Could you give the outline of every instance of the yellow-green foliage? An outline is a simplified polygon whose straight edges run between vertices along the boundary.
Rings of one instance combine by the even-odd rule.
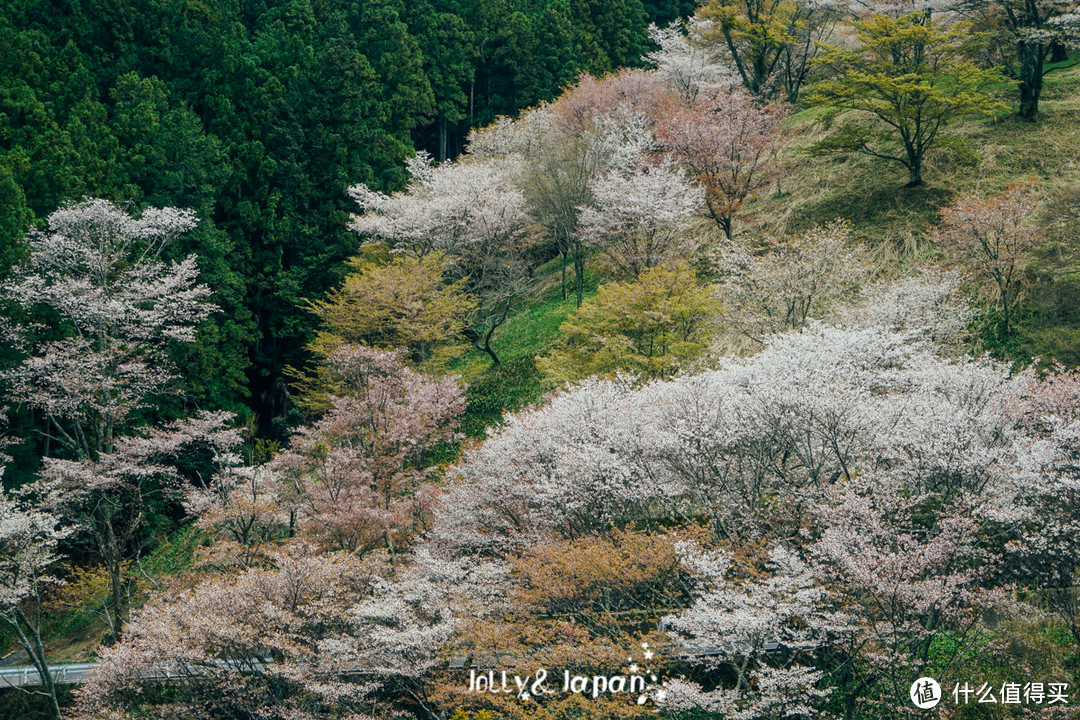
[[[610,378],[623,370],[647,378],[670,377],[686,362],[700,355],[706,348],[713,334],[711,320],[720,310],[711,290],[699,285],[692,269],[684,263],[647,269],[636,281],[603,285],[593,299],[587,302],[560,326],[561,339],[549,354],[538,359],[538,366],[551,382],[572,382],[594,375]]]
[[[322,329],[307,347],[319,360],[313,373],[305,375],[296,372],[295,397],[308,411],[318,412],[326,408],[326,396],[339,390],[339,384],[322,360],[330,356],[345,342],[386,349],[405,348],[411,363],[429,371],[442,371],[449,360],[462,354],[467,347],[459,339],[462,327],[474,301],[462,288],[464,280],[448,284],[444,279],[445,259],[441,253],[430,254],[420,259],[390,254],[378,248],[347,261],[353,270],[345,279],[341,287],[329,293],[325,300],[311,303],[310,310],[322,320]]]
[[[328,294],[326,300],[312,303],[312,311],[322,320],[326,333],[346,342],[384,348],[406,348],[415,362],[430,359],[437,346],[454,341],[473,302],[463,290],[461,281],[447,285],[443,277],[445,262],[441,253],[434,253],[419,259],[396,255],[380,263],[368,257],[354,257],[348,263],[354,271],[346,277],[342,286]]]
[[[819,152],[858,152],[899,163],[909,169],[909,186],[921,185],[925,153],[943,140],[942,129],[957,117],[969,115],[1004,115],[1009,107],[986,92],[988,86],[1007,82],[997,69],[983,69],[963,58],[965,26],[959,23],[946,30],[924,14],[914,13],[897,19],[883,14],[855,24],[859,45],[855,51],[832,47],[819,59],[834,78],[820,81],[809,101],[869,113],[882,122],[883,131],[863,122],[844,125],[839,132],[814,148]]]

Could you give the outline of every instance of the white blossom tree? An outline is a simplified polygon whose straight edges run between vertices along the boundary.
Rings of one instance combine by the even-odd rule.
[[[62,207],[48,216],[46,228],[28,235],[29,257],[0,288],[2,298],[28,312],[51,313],[55,327],[69,329],[58,339],[34,323],[23,327],[22,338],[29,355],[21,364],[0,374],[11,402],[22,403],[42,414],[49,427],[41,432],[75,458],[86,459],[112,449],[113,439],[132,412],[147,405],[155,393],[164,392],[172,380],[165,353],[169,341],[191,342],[196,325],[213,310],[208,287],[196,283],[198,268],[194,254],[177,263],[160,259],[165,247],[196,224],[194,212],[175,208],[147,209],[136,218],[111,201],[92,199]]]
[[[302,542],[272,552],[270,567],[250,568],[236,575],[209,578],[192,588],[163,594],[136,615],[120,643],[103,651],[100,668],[80,691],[73,718],[81,720],[146,716],[194,720],[219,720],[256,716],[273,720],[340,720],[434,713],[429,693],[443,661],[440,651],[462,619],[482,617],[499,608],[508,573],[500,563],[475,559],[451,560],[420,549],[412,563],[392,571],[377,558],[359,559],[349,552],[323,553]]]
[[[668,689],[673,711],[699,709],[748,718],[806,717],[822,709],[822,697],[835,695],[847,718],[899,712],[909,685],[930,663],[946,677],[980,647],[977,640],[988,615],[1010,612],[1015,602],[1004,573],[997,512],[1016,512],[1011,468],[1019,448],[1013,409],[1030,381],[989,360],[949,360],[917,332],[874,325],[836,328],[812,323],[801,331],[775,336],[753,358],[724,358],[722,369],[635,388],[629,382],[592,380],[555,396],[547,406],[517,414],[458,464],[436,515],[434,537],[457,553],[513,553],[551,538],[571,539],[608,532],[612,526],[646,528],[679,520],[696,528],[707,519],[711,547],[687,552],[684,567],[699,578],[692,606],[668,619],[681,644],[711,648],[712,658],[698,662],[699,681],[673,682]],[[764,652],[766,639],[780,644],[776,655]],[[935,645],[947,636],[949,653]]]
[[[30,508],[4,494],[0,494],[0,617],[29,657],[39,675],[42,689],[38,691],[46,697],[51,716],[59,720],[60,714],[56,691],[41,637],[41,591],[45,585],[59,582],[50,570],[58,558],[56,552],[59,541],[69,534],[69,530],[60,528],[58,518],[46,512]]]
[[[421,258],[437,250],[445,253],[454,279],[465,279],[464,289],[476,298],[476,305],[462,334],[479,350],[488,354],[496,365],[499,359],[492,346],[493,336],[530,283],[524,197],[515,184],[510,165],[501,161],[472,159],[432,165],[428,154],[421,152],[406,162],[411,179],[405,190],[389,195],[373,191],[361,183],[350,188],[350,193],[364,212],[353,217],[350,227],[363,236],[386,241],[394,251]]]
[[[761,242],[737,242],[715,254],[714,266],[721,275],[720,292],[730,310],[730,318],[739,331],[758,341],[767,334],[802,328],[810,318],[821,318],[839,301],[852,294],[858,284],[868,273],[868,267],[858,247],[851,241],[851,223],[839,220],[785,238],[769,238]]]
[[[693,101],[702,91],[731,90],[741,82],[734,67],[717,61],[716,52],[703,46],[702,34],[712,29],[714,23],[695,16],[686,21],[685,28],[677,21],[663,28],[650,24],[649,37],[659,48],[646,54],[642,59],[651,66],[687,101]]]
[[[707,692],[694,682],[678,681],[669,685],[670,698],[663,706],[675,711],[697,709],[741,718],[804,717],[815,715],[815,701],[830,692],[817,688],[823,673],[812,666],[814,651],[830,637],[825,629],[835,627],[839,619],[822,604],[826,593],[812,567],[779,545],[770,551],[764,565],[770,573],[763,579],[732,582],[732,554],[706,550],[690,542],[679,547],[686,567],[697,576],[700,590],[696,602],[684,612],[664,619],[666,624],[689,641],[691,650],[709,649],[713,653],[700,663],[710,670],[726,670],[734,673],[736,679],[734,688],[721,687]],[[774,652],[782,644],[783,656]]]
[[[48,216],[46,228],[28,236],[28,258],[0,288],[0,295],[32,318],[39,313],[52,321],[53,332],[31,322],[20,327],[26,359],[0,374],[10,400],[40,414],[46,455],[40,477],[27,492],[89,537],[110,578],[109,625],[117,637],[126,613],[125,567],[140,556],[145,505],[152,495],[169,492],[185,481],[208,482],[210,470],[201,478],[196,468],[235,463],[239,435],[225,427],[232,416],[226,413],[203,413],[191,419],[157,427],[141,428],[135,415],[165,393],[177,391],[167,352],[170,342],[192,342],[196,325],[213,311],[208,288],[197,283],[198,268],[194,254],[177,263],[161,259],[168,246],[197,223],[193,211],[148,208],[136,217],[109,200],[89,199],[63,207]],[[181,457],[199,458],[185,476],[176,466]]]
[[[1077,440],[1080,435],[1080,374],[1058,366],[1040,380],[1027,375],[1028,390],[1010,409],[1025,432],[1014,462],[1007,467],[1013,482],[1006,494],[1010,501],[997,508],[993,518],[1005,529],[1011,530],[1007,547],[1007,568],[1011,577],[1034,593],[1040,606],[1053,611],[1076,640],[1080,644],[1080,602],[1075,591],[1078,579],[1076,558],[1080,550],[1080,456],[1077,452]]]
[[[703,191],[689,180],[684,171],[669,160],[655,164],[641,163],[628,172],[612,171],[590,182],[594,204],[581,210],[580,231],[584,236],[586,245],[602,249],[622,276],[634,279],[647,269],[690,257],[700,243],[691,230],[691,221],[701,208],[704,198]]]

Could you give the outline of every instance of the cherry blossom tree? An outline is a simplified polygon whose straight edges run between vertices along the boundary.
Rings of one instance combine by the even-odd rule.
[[[829,600],[847,622],[833,623],[829,671],[842,698],[845,718],[860,717],[860,706],[883,692],[883,709],[893,717],[911,712],[906,694],[913,680],[932,671],[935,677],[950,677],[966,654],[975,652],[982,640],[980,628],[990,614],[1007,617],[1015,607],[1013,588],[997,582],[1000,557],[986,548],[986,535],[975,506],[979,497],[973,494],[941,502],[941,495],[908,494],[904,482],[867,476],[854,483],[842,483],[820,508],[825,517],[822,532],[811,549],[817,560],[817,580],[830,589]],[[934,640],[948,637],[944,646]]]
[[[520,165],[527,161],[541,146],[545,139],[556,127],[558,116],[551,104],[542,102],[535,106],[522,111],[516,118],[501,116],[489,125],[472,129],[467,137],[466,154],[483,161],[508,161],[516,165]]]
[[[79,692],[75,718],[134,717],[151,711],[156,717],[208,719],[257,713],[270,718],[350,717],[347,712],[357,713],[376,684],[359,677],[358,682],[342,681],[341,674],[356,666],[355,645],[330,634],[330,627],[349,627],[354,599],[370,592],[377,569],[346,553],[318,556],[295,546],[276,555],[276,567],[248,569],[233,578],[210,578],[192,589],[159,597],[136,615],[120,643],[101,652],[101,667]]]
[[[665,617],[663,622],[688,643],[686,652],[707,648],[713,653],[697,662],[710,672],[726,672],[734,675],[734,687],[721,686],[708,692],[692,681],[681,680],[667,683],[670,696],[662,705],[671,711],[702,710],[742,718],[781,718],[814,716],[816,702],[830,691],[818,689],[823,673],[813,667],[814,653],[829,638],[825,629],[837,626],[837,616],[822,602],[826,593],[812,567],[781,546],[772,549],[764,561],[765,576],[761,579],[741,577],[735,583],[732,554],[706,550],[694,543],[682,543],[679,548],[683,563],[696,577],[698,597],[691,607],[677,615]],[[784,654],[774,652],[782,643]]]
[[[196,283],[198,269],[194,254],[178,263],[161,260],[165,248],[197,223],[194,212],[175,208],[147,208],[136,218],[111,201],[91,199],[62,207],[48,216],[46,229],[28,235],[28,259],[15,270],[14,276],[0,287],[0,296],[27,312],[44,311],[55,314],[57,324],[71,329],[58,340],[30,324],[21,332],[29,356],[17,366],[0,374],[11,402],[24,404],[42,414],[49,425],[42,433],[77,458],[87,459],[112,450],[114,438],[132,411],[146,406],[155,393],[164,391],[172,379],[165,354],[169,341],[191,342],[197,324],[215,308],[208,301],[210,289]]]
[[[841,322],[856,326],[881,326],[897,332],[917,333],[944,350],[956,350],[963,347],[968,338],[968,330],[973,318],[973,311],[969,303],[961,295],[961,276],[955,271],[929,268],[920,270],[918,274],[884,279],[863,288],[855,305],[839,308],[838,317]]]
[[[714,268],[722,276],[721,291],[732,321],[741,332],[758,341],[766,334],[802,328],[812,317],[823,317],[829,308],[852,294],[857,284],[869,271],[859,249],[852,244],[850,223],[838,220],[827,225],[785,238],[770,238],[760,242],[735,243],[715,254]]]
[[[699,708],[748,718],[805,717],[816,715],[822,698],[835,694],[843,717],[911,717],[908,690],[914,679],[928,673],[938,678],[961,675],[958,666],[982,644],[981,625],[992,612],[1000,617],[1015,608],[1012,589],[996,583],[999,557],[985,548],[986,535],[976,512],[962,503],[938,509],[928,495],[909,495],[900,484],[884,477],[864,477],[832,486],[801,535],[771,549],[762,563],[745,548],[737,565],[732,554],[691,547],[685,562],[703,581],[696,601],[690,608],[665,620],[693,647],[709,647],[713,656],[697,662],[707,670],[727,669],[734,681],[706,693],[698,683],[673,683],[671,705],[677,710]]]
[[[392,571],[376,558],[359,559],[349,552],[321,553],[302,543],[295,543],[272,553],[273,566],[247,569],[236,575],[209,578],[192,588],[160,594],[136,615],[120,643],[102,651],[100,668],[79,691],[74,720],[146,716],[211,720],[258,716],[272,720],[354,720],[358,718],[438,714],[431,700],[435,681],[445,680],[440,651],[463,618],[479,618],[504,605],[500,598],[508,574],[502,563],[472,559],[448,559],[420,550],[410,564]]]
[[[647,269],[689,258],[700,244],[690,229],[690,223],[703,201],[702,191],[687,179],[685,172],[669,161],[662,161],[657,164],[642,163],[629,172],[613,171],[594,180],[590,185],[594,204],[583,209],[580,216],[580,231],[585,237],[586,245],[603,249],[622,277],[634,279]]]
[[[554,106],[556,114],[556,127],[569,135],[580,136],[614,120],[622,124],[632,123],[635,118],[654,118],[667,101],[669,93],[656,73],[639,70],[626,69],[600,78],[585,74],[557,100]]]
[[[1077,582],[1076,556],[1080,549],[1080,476],[1076,441],[1080,426],[1080,379],[1077,372],[1058,366],[1041,379],[1028,375],[1029,389],[1012,407],[1014,416],[1027,433],[1014,464],[1009,467],[1014,483],[1008,495],[1012,501],[993,516],[1008,532],[1007,556],[1009,574],[1035,594],[1040,605],[1053,611],[1068,629],[1076,641],[1080,644],[1080,607],[1074,589]]]
[[[226,427],[232,415],[209,412],[164,426],[139,427],[133,415],[169,389],[175,379],[166,353],[171,342],[192,342],[196,325],[213,310],[207,287],[197,284],[198,270],[194,254],[178,263],[161,259],[167,247],[197,222],[193,212],[174,208],[146,209],[136,217],[110,201],[91,199],[63,207],[48,216],[45,230],[30,233],[28,258],[0,288],[3,297],[30,315],[47,312],[60,332],[49,333],[32,324],[20,328],[27,358],[0,374],[12,403],[24,404],[42,415],[46,455],[40,477],[29,489],[31,496],[90,538],[110,580],[109,626],[117,637],[127,614],[126,567],[141,555],[146,504],[155,495],[175,496],[184,482],[207,483],[214,467],[237,463],[238,434]]]
[[[145,524],[148,507],[154,501],[182,502],[187,488],[210,483],[213,475],[221,469],[240,464],[238,449],[242,441],[238,432],[229,427],[232,414],[203,412],[187,419],[144,429],[140,433],[114,437],[111,452],[100,452],[92,459],[45,458],[38,479],[26,490],[41,506],[58,515],[92,540],[94,550],[108,577],[110,603],[103,609],[114,640],[119,638],[129,607],[129,571],[146,551]]]
[[[41,591],[46,585],[60,582],[50,571],[58,558],[56,552],[59,541],[70,534],[69,530],[60,528],[58,518],[46,512],[30,508],[4,494],[0,494],[0,618],[26,652],[37,671],[41,682],[41,693],[46,697],[52,717],[58,720],[61,716],[52,675],[49,671],[41,634]]]
[[[1031,185],[1022,183],[1012,185],[999,195],[982,198],[971,196],[957,200],[942,210],[942,220],[930,236],[948,252],[965,275],[985,296],[989,296],[995,308],[1001,315],[1002,333],[1006,338],[1013,333],[1013,316],[1023,288],[1023,270],[1032,250],[1042,242],[1043,235],[1033,219],[1039,203]]]
[[[971,474],[973,483],[984,477],[979,471],[997,462],[1007,425],[1004,400],[1012,393],[1003,368],[988,362],[952,364],[909,336],[877,327],[842,329],[816,325],[799,332],[773,337],[766,348],[750,359],[725,358],[723,369],[645,385],[635,392],[625,379],[589,380],[554,397],[547,406],[513,415],[483,445],[470,449],[450,472],[452,480],[437,515],[434,532],[455,535],[471,546],[512,545],[552,533],[574,536],[595,527],[648,522],[650,504],[670,502],[670,512],[694,514],[707,507],[716,536],[750,539],[782,526],[798,528],[804,505],[768,502],[776,493],[817,493],[832,478],[857,474],[859,467],[888,463],[909,473],[911,484],[926,484]]]
[[[422,525],[434,492],[430,483],[436,470],[425,457],[434,445],[461,437],[455,432],[456,416],[464,410],[464,394],[453,377],[435,379],[418,373],[402,364],[402,351],[383,351],[361,346],[344,345],[328,359],[338,376],[343,377],[348,394],[331,398],[331,410],[314,424],[302,428],[292,437],[289,448],[271,463],[284,487],[280,495],[297,510],[300,532],[324,547],[349,551],[361,557],[376,548],[386,548],[392,557]]]
[[[500,361],[491,344],[495,332],[505,321],[518,298],[529,287],[525,206],[525,199],[516,186],[509,164],[492,161],[466,160],[432,165],[428,154],[421,152],[407,162],[410,179],[406,190],[388,195],[376,192],[360,183],[349,191],[364,212],[354,218],[349,226],[359,234],[384,240],[397,252],[421,259],[436,251],[442,251],[451,266],[449,274],[452,279],[464,279],[464,290],[476,298],[476,304],[463,331],[466,338],[479,350],[488,354],[496,365]]]
[[[649,26],[649,36],[659,48],[643,56],[646,63],[650,64],[685,101],[693,101],[702,91],[732,90],[740,81],[732,67],[717,61],[713,51],[703,46],[702,35],[712,29],[714,23],[695,16],[686,21],[685,28],[677,21],[664,28],[658,27],[654,24]]]
[[[283,497],[281,480],[268,465],[227,467],[215,475],[211,483],[205,486],[188,488],[184,497],[185,510],[193,517],[197,518],[197,524],[213,538],[214,542],[200,553],[200,564],[223,570],[261,565],[268,562],[268,552],[294,530],[295,517],[288,512],[288,506]]]
[[[704,187],[708,214],[729,239],[733,236],[733,224],[743,206],[757,191],[771,184],[779,170],[777,154],[782,139],[781,124],[785,109],[777,103],[758,104],[746,91],[704,93],[689,103],[671,104],[658,116],[655,131],[659,147],[680,162]]]

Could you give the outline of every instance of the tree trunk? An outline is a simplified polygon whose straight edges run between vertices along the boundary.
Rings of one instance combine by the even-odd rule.
[[[1021,82],[1019,86],[1020,94],[1020,104],[1018,112],[1018,116],[1023,119],[1029,121],[1034,120],[1038,112],[1039,94],[1040,88],[1033,88],[1027,83]]]
[[[109,576],[112,605],[112,617],[110,618],[112,643],[118,643],[123,626],[123,614],[122,610],[124,602],[123,585],[123,564],[115,533],[110,519],[103,514],[108,511],[99,509],[100,516],[96,520],[101,523],[101,527],[95,532],[99,545],[100,554]]]
[[[439,132],[439,153],[438,160],[441,162],[445,161],[447,157],[447,120],[445,114],[440,113],[438,118]]]
[[[916,187],[923,184],[922,173],[922,158],[917,156],[909,159],[908,167],[909,171],[909,181],[905,187]]]
[[[732,231],[733,221],[730,216],[718,217],[717,222],[721,230],[724,232],[726,239],[731,240],[733,237]]]
[[[496,327],[502,323],[497,323],[485,333],[483,339],[472,327],[467,327],[463,328],[463,334],[470,342],[474,348],[489,355],[494,365],[500,365],[501,363],[498,357],[492,348],[490,342]],[[506,314],[504,312],[503,320]]]
[[[490,345],[490,341],[487,341],[482,349],[482,350],[488,354],[492,361],[495,366],[502,365],[500,360]]]
[[[1003,334],[1006,339],[1010,337],[1012,333],[1011,320],[1011,308],[1007,288],[1001,288],[1003,330]]]
[[[560,250],[561,262],[561,278],[562,298],[563,302],[567,300],[567,264],[568,256],[566,252]]]
[[[583,276],[584,270],[584,259],[583,248],[579,247],[575,254],[574,263],[576,278],[576,306],[580,308],[583,301],[583,288],[584,280]]]
[[[708,216],[712,218],[720,230],[724,232],[725,236],[728,240],[732,239],[733,216],[721,213],[714,205],[713,199],[709,193],[706,194],[706,205],[708,212]]]
[[[1049,48],[1041,44],[1020,41],[1017,47],[1018,52],[1020,105],[1018,112],[1018,117],[1029,121],[1034,120],[1038,113],[1038,106],[1043,82],[1044,64]]]
[[[1054,63],[1065,62],[1068,58],[1068,50],[1066,46],[1058,41],[1053,41],[1050,46],[1050,61]]]
[[[50,714],[54,720],[60,720],[61,714],[58,702],[55,685],[49,669],[38,626],[29,619],[20,607],[15,607],[11,614],[3,613],[3,619],[15,633],[21,646],[28,654],[39,675],[44,694],[48,698]]]

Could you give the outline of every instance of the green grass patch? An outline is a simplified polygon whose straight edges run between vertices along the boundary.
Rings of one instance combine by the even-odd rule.
[[[178,575],[190,569],[194,562],[196,549],[203,544],[206,534],[203,530],[194,525],[188,524],[164,541],[147,557],[142,560],[141,565],[146,574],[155,579]]]
[[[539,289],[521,303],[519,307],[496,332],[492,345],[500,360],[500,365],[494,365],[486,354],[472,348],[450,366],[450,371],[459,375],[469,386],[466,394],[468,406],[461,420],[462,431],[470,438],[484,438],[487,428],[500,424],[504,413],[516,411],[539,401],[549,388],[535,364],[535,358],[544,355],[558,338],[560,325],[576,310],[572,271],[570,275],[569,299],[563,300],[561,295],[560,260],[556,257],[536,270]],[[593,296],[604,277],[601,271],[586,267],[583,296],[587,299]]]
[[[462,430],[469,438],[484,439],[488,429],[497,426],[502,420],[505,413],[519,410],[540,400],[547,389],[542,375],[536,367],[534,357],[526,355],[502,363],[486,372],[470,385],[467,392],[468,407],[462,419]]]
[[[487,356],[474,350],[462,358],[453,369],[470,385],[467,391],[468,406],[462,418],[462,431],[470,438],[484,438],[486,428],[498,424],[505,412],[514,411],[538,401],[547,389],[535,363],[535,358],[546,353],[558,336],[559,326],[576,308],[576,301],[572,298],[564,301],[559,297],[525,305],[498,330],[493,345],[501,361],[500,365],[493,365]]]

